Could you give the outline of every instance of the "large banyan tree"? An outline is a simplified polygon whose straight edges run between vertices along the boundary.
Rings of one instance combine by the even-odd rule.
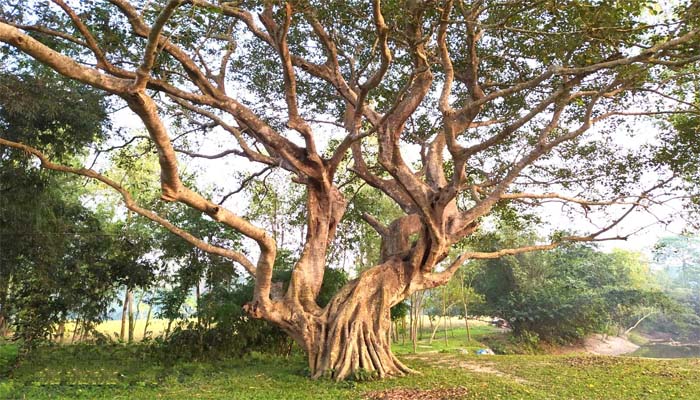
[[[255,293],[245,311],[282,328],[306,351],[312,376],[344,379],[358,372],[389,376],[411,372],[390,352],[390,308],[415,292],[446,283],[463,262],[555,247],[570,241],[621,239],[620,221],[672,198],[697,172],[698,71],[700,56],[700,12],[695,2],[564,0],[523,1],[409,0],[340,1],[70,0],[33,1],[1,0],[0,7],[3,68],[18,71],[30,60],[118,98],[140,119],[158,153],[163,201],[184,203],[255,242],[258,247],[245,252],[219,247],[191,234],[136,201],[133,193],[96,170],[65,165],[51,159],[46,150],[0,136],[0,143],[38,157],[43,168],[82,175],[102,182],[121,193],[127,208],[159,224],[203,251],[231,259],[255,278]],[[280,169],[305,191],[306,233],[286,291],[273,290],[273,266],[278,248],[273,235],[216,199],[207,198],[186,185],[178,166],[186,158],[231,159],[254,179],[263,170]],[[323,308],[316,303],[330,249],[343,223],[348,201],[341,187],[348,177],[389,197],[404,214],[387,225],[371,214],[364,217],[382,238],[381,261],[350,282]],[[553,235],[550,242],[489,252],[469,251],[454,255],[455,245],[476,232],[492,212],[507,205],[517,212],[558,202],[574,216],[597,223],[590,231]],[[227,150],[217,154],[203,154],[176,146],[174,130],[187,124],[204,141],[214,129],[228,134]],[[607,209],[602,218],[591,216]]]

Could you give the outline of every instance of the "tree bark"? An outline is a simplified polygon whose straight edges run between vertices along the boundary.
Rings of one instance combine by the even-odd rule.
[[[78,316],[77,315],[76,319],[73,333],[71,339],[71,343],[72,345],[75,341],[76,335],[80,328],[80,317]]]
[[[11,276],[4,280],[4,284],[0,288],[0,338],[7,336],[9,328],[7,306],[7,299],[9,295],[11,280]]]
[[[128,343],[132,343],[133,341],[135,324],[133,308],[133,291],[129,290],[127,291],[128,313]]]
[[[447,296],[446,288],[443,286],[443,321],[444,340],[446,345],[448,344],[447,323],[447,300],[446,296]]]
[[[148,328],[150,321],[152,310],[152,304],[149,304],[149,306],[145,323],[144,328],[143,334],[142,341],[146,339],[147,337]]]
[[[391,351],[391,328],[390,307],[403,300],[406,285],[403,281],[403,269],[399,263],[388,263],[366,271],[339,292],[308,331],[304,338],[307,348],[309,363],[313,378],[328,377],[338,381],[353,376],[359,379],[375,377],[398,376],[404,375],[413,371],[398,360]]]
[[[464,317],[465,319],[465,324],[467,335],[467,342],[471,342],[470,326],[468,320],[468,314],[466,308]]]
[[[120,335],[119,337],[121,342],[124,342],[126,337],[126,323],[127,319],[128,301],[129,289],[128,286],[125,290],[125,294],[123,304],[121,320],[121,324]]]

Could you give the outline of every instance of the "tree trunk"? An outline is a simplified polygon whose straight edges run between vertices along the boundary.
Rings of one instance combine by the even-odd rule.
[[[406,287],[400,284],[401,280],[396,271],[397,266],[387,266],[366,271],[339,292],[312,326],[311,335],[305,335],[304,340],[307,344],[308,359],[313,379],[326,376],[335,380],[342,380],[351,376],[361,379],[374,377],[399,376],[412,372],[392,354],[390,331],[391,326],[390,307],[404,299],[400,296]],[[377,285],[380,280],[383,284]]]
[[[121,325],[120,334],[119,338],[121,342],[124,342],[126,337],[126,323],[127,319],[128,301],[129,289],[128,286],[125,290],[125,294],[123,304],[121,320]]]
[[[64,338],[65,334],[65,326],[66,322],[63,318],[59,323],[56,332],[55,337],[54,335],[55,339],[58,343],[63,343]]]
[[[174,320],[173,319],[169,319],[168,322],[164,336],[166,338],[168,338],[170,333],[171,327]]]
[[[415,330],[415,320],[414,316],[415,312],[415,293],[411,297],[411,306],[409,312],[409,321],[410,337],[413,347],[413,353],[416,353],[417,348],[416,343],[417,338]]]
[[[201,329],[202,327],[201,319],[200,304],[200,296],[201,298],[200,289],[200,283],[199,278],[198,280],[195,287],[196,305],[196,309],[197,327]]]
[[[465,321],[465,325],[467,334],[467,342],[471,342],[470,326],[468,320],[468,314],[466,308],[464,317]]]
[[[3,287],[0,290],[0,338],[7,336],[9,328],[8,324],[7,299],[9,295],[11,275],[4,283]]]
[[[149,304],[149,306],[145,323],[144,328],[142,340],[146,339],[147,337],[148,328],[150,321],[152,310],[152,304]]]
[[[443,319],[444,341],[446,346],[448,344],[448,340],[447,321],[447,316],[444,316]]]
[[[435,335],[437,330],[439,327],[439,317],[435,324],[433,324],[433,319],[430,315],[428,318],[430,326],[431,335],[429,339],[429,344],[432,344]]]
[[[73,333],[71,339],[71,343],[72,345],[75,341],[76,336],[80,326],[80,324],[79,326],[80,320],[79,315],[76,319]]]
[[[424,324],[422,312],[422,311],[419,304],[418,310],[417,308],[418,316],[417,314],[418,324],[418,340],[423,340]]]
[[[434,340],[436,333],[440,326],[439,319],[438,320],[434,326],[434,327],[435,328],[431,327],[431,335],[429,339],[429,343],[427,344],[431,345]]]
[[[127,293],[128,307],[128,342],[131,343],[133,342],[135,323],[134,319],[133,304],[133,292],[129,289]]]
[[[624,335],[628,335],[632,330],[636,329],[639,325],[639,324],[652,315],[656,313],[656,311],[652,311],[644,315],[636,321],[636,323],[624,331]],[[618,336],[620,336],[619,333],[619,328],[618,331]]]
[[[446,345],[448,344],[447,323],[447,302],[446,295],[447,297],[446,289],[447,288],[443,287],[443,325],[445,346]]]
[[[402,345],[405,345],[406,343],[406,320],[405,315],[402,319]]]

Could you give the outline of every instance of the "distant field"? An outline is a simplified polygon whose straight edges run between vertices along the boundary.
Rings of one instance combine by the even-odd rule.
[[[121,328],[121,320],[111,320],[101,323],[96,327],[97,331],[114,339],[118,339]],[[154,337],[162,335],[165,331],[169,320],[161,319],[153,319],[149,321],[148,330],[150,337]],[[134,341],[140,341],[143,339],[145,324],[146,320],[135,320]],[[70,343],[75,328],[75,324],[69,321],[66,325],[66,331],[64,335],[64,343]],[[172,323],[174,327],[177,321]]]
[[[109,336],[115,339],[119,337],[121,326],[121,320],[110,320],[99,324],[96,328],[98,332]],[[148,330],[150,338],[160,336],[166,331],[168,320],[162,319],[151,319],[148,326]],[[134,341],[142,341],[146,319],[135,320]],[[461,328],[464,331],[464,320],[456,317],[448,318],[447,328],[456,330]],[[64,343],[70,343],[76,325],[72,322],[66,323],[66,331],[64,335]],[[469,320],[470,326],[474,327],[477,333],[481,330],[490,328],[489,323],[479,320]],[[431,332],[430,322],[428,316],[423,316],[423,336],[430,336]],[[442,338],[443,330],[442,319],[436,336],[436,340]],[[173,321],[173,327],[176,326],[179,321]],[[408,317],[407,320],[407,329],[408,327]]]

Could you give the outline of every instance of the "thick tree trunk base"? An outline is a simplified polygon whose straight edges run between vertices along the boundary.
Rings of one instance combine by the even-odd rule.
[[[317,351],[309,355],[310,361],[314,366],[312,378],[316,379],[325,377],[338,381],[347,379],[364,380],[394,376],[401,376],[416,372],[405,365],[393,355],[390,346],[390,341],[387,335],[378,335],[366,321],[356,321],[343,325],[340,340],[330,340],[320,345]]]
[[[396,303],[402,289],[398,267],[387,265],[382,268],[368,271],[338,294],[329,305],[319,322],[308,347],[309,365],[314,379],[326,377],[338,381],[346,379],[363,380],[393,376],[401,376],[416,372],[405,365],[392,354],[391,347],[391,330],[390,307]]]

